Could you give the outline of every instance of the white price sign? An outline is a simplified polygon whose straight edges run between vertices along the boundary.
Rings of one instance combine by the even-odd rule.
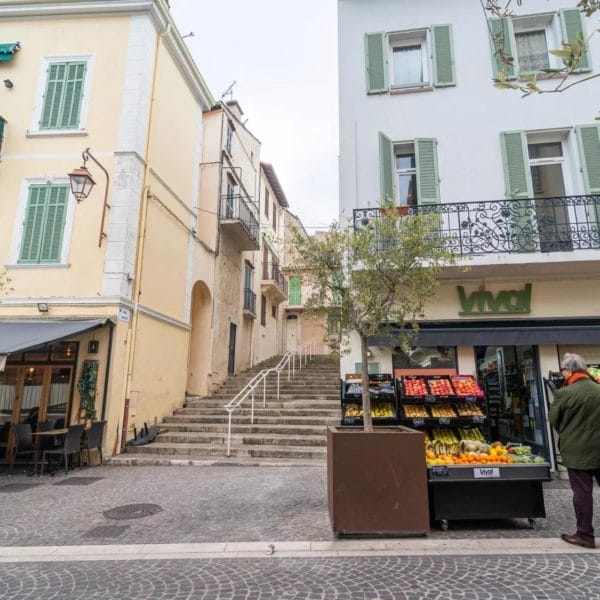
[[[500,469],[492,467],[491,468],[485,467],[474,468],[474,478],[500,478]]]

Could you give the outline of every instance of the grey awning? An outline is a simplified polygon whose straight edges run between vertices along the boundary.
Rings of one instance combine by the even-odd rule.
[[[423,323],[415,339],[411,344],[421,346],[464,346],[523,345],[594,344],[600,344],[600,323],[597,319],[592,322],[583,324],[575,322],[571,323],[563,321],[554,322],[544,321],[537,323],[530,322],[526,325],[512,322],[503,324],[483,324],[485,323],[446,326],[442,325],[430,327]],[[382,338],[375,336],[368,339],[369,346],[395,346],[393,338]]]
[[[0,355],[6,355],[16,352],[26,351],[47,343],[60,341],[103,326],[107,323],[108,318],[91,320],[20,320],[0,321]]]

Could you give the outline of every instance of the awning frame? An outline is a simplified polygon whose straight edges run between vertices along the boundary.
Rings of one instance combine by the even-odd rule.
[[[21,47],[19,41],[14,43],[8,43],[0,44],[0,62],[6,62],[11,61],[15,53],[19,51]]]

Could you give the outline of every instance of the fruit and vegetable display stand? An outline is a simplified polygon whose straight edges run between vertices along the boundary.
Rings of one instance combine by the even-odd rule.
[[[370,375],[369,384],[373,410],[374,426],[398,424],[424,432],[430,511],[431,518],[446,530],[450,520],[525,518],[534,526],[536,518],[546,517],[542,483],[551,479],[550,466],[543,457],[534,455],[530,447],[515,443],[486,440],[484,430],[488,432],[485,397],[473,375],[423,375],[416,372],[410,374],[405,371],[394,379],[391,375]],[[351,375],[341,382],[342,425],[362,425],[362,389],[358,375]]]
[[[470,375],[436,376],[404,375],[396,379],[400,419],[403,425],[426,430],[425,449],[428,473],[430,508],[431,517],[447,530],[449,520],[527,518],[533,527],[536,518],[546,517],[542,483],[550,479],[550,465],[541,457],[533,455],[530,447],[516,444],[486,441],[482,429],[486,429],[487,416],[485,412],[484,394],[474,377]]]

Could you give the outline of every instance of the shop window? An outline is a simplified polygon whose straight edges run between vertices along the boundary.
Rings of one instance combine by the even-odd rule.
[[[380,362],[368,362],[368,374],[380,374]],[[354,372],[358,374],[362,373],[362,362],[356,362],[355,365]]]
[[[267,303],[265,295],[261,295],[261,324],[262,326],[266,326],[266,317]]]
[[[394,349],[392,357],[394,369],[431,369],[440,368],[457,370],[456,348],[443,346],[433,347],[416,346],[410,348],[409,352],[405,352],[399,347]]]

